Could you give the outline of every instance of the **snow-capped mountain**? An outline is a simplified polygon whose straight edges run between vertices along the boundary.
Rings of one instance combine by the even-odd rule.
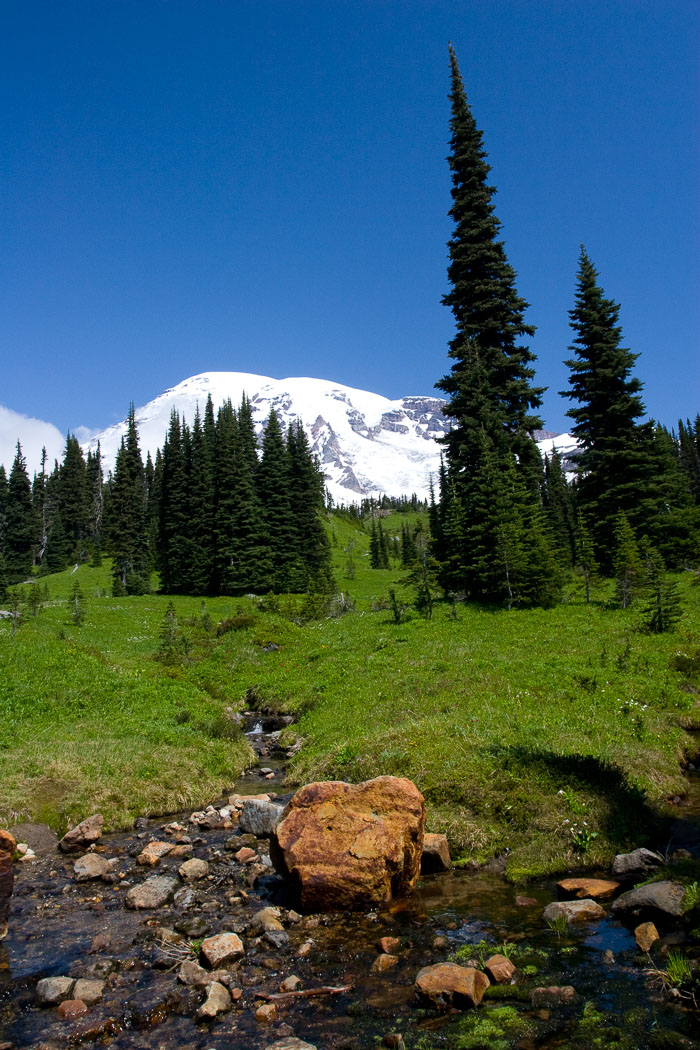
[[[392,401],[380,395],[324,380],[308,378],[290,378],[277,380],[248,373],[230,372],[207,372],[192,377],[171,388],[135,412],[142,454],[151,453],[152,458],[163,443],[173,409],[191,425],[198,407],[202,414],[209,394],[216,409],[228,398],[237,408],[244,393],[250,399],[257,430],[260,434],[271,408],[275,409],[285,427],[291,421],[301,420],[325,476],[328,489],[337,503],[352,503],[364,497],[386,494],[427,497],[431,476],[437,475],[441,450],[436,440],[450,428],[442,409],[445,400],[429,395],[413,395]],[[119,444],[126,431],[125,421],[96,434],[82,447],[95,449],[99,440],[105,471],[113,469]],[[549,452],[553,445],[567,448],[575,444],[569,435],[546,435],[542,443]]]

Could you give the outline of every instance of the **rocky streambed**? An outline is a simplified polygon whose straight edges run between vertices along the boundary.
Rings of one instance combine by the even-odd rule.
[[[303,1050],[304,1043],[322,1050],[376,1046],[430,1048],[639,1047],[698,1047],[698,1011],[664,976],[675,952],[692,961],[697,948],[681,898],[672,877],[655,884],[660,888],[625,909],[625,891],[654,872],[658,862],[644,858],[620,863],[614,886],[562,886],[551,880],[519,890],[494,873],[449,871],[422,877],[412,895],[368,911],[300,914],[271,865],[266,829],[240,817],[247,795],[273,795],[281,776],[281,759],[263,725],[256,741],[262,763],[229,796],[199,813],[139,821],[130,833],[103,836],[69,854],[60,852],[49,829],[25,829],[36,858],[18,863],[7,938],[0,942],[0,1049],[56,1050],[73,1045],[120,1048]],[[450,983],[450,965],[477,971],[484,998],[475,1009]],[[417,977],[432,967],[438,990],[417,995]],[[649,919],[656,925],[648,943],[640,940],[639,926]],[[262,819],[267,805],[247,806]]]

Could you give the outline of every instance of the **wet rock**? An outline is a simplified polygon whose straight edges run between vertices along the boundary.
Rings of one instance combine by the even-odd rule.
[[[484,967],[491,981],[498,984],[502,984],[510,982],[516,971],[514,964],[505,956],[501,954],[495,954],[484,963]]]
[[[515,905],[519,907],[530,907],[535,906],[539,903],[536,898],[531,897],[523,895],[516,895],[515,900]]]
[[[235,860],[242,864],[249,864],[257,859],[257,852],[249,847],[243,847],[237,851],[234,855]]]
[[[306,785],[297,792],[285,809],[270,842],[270,854],[276,870],[295,884],[303,909],[323,911],[365,907],[369,904],[383,903],[410,890],[418,877],[424,835],[425,809],[423,797],[412,782],[402,778],[384,776],[356,785],[339,782],[325,782]]]
[[[307,939],[309,940],[304,941],[297,951],[295,956],[302,958],[310,954],[313,949],[314,945],[314,941],[311,939]]]
[[[295,1037],[286,1037],[266,1046],[264,1050],[317,1050],[316,1046]]]
[[[204,1002],[195,1015],[197,1020],[210,1020],[221,1014],[230,1010],[232,1006],[232,1002],[231,997],[228,991],[223,985],[216,981],[212,981],[207,988],[207,996]]]
[[[94,1005],[102,1000],[104,994],[105,982],[101,980],[78,979],[75,983],[72,994],[74,999],[81,1000],[88,1006]]]
[[[83,882],[100,879],[110,871],[110,863],[108,859],[96,853],[88,853],[76,860],[73,866],[74,875],[77,882]]]
[[[135,1027],[146,1027],[160,1023],[171,1013],[173,1008],[179,1001],[180,993],[165,978],[161,978],[157,983],[151,983],[146,987],[131,993],[124,1006],[124,1021],[126,1026]]]
[[[15,838],[7,831],[0,828],[0,941],[6,936],[10,904],[10,900],[13,891],[14,879],[13,857],[16,845]]]
[[[635,940],[641,951],[648,952],[655,942],[659,940],[660,935],[656,927],[653,922],[646,922],[636,927],[634,931]]]
[[[285,928],[280,920],[281,913],[278,907],[269,906],[262,909],[255,914],[250,921],[248,927],[251,932],[255,932],[269,930],[281,930]]]
[[[658,913],[663,917],[677,919],[683,915],[682,905],[685,889],[683,885],[669,881],[660,881],[638,887],[623,894],[612,904],[612,911],[619,916],[634,916],[650,911]]]
[[[549,1007],[570,1004],[575,998],[576,993],[573,986],[551,986],[547,987],[539,987],[532,990],[531,998],[533,1007]]]
[[[610,966],[615,965],[616,959],[614,954],[611,949],[606,949],[603,953],[601,959],[604,965]]]
[[[189,959],[182,962],[178,970],[178,980],[188,987],[196,987],[203,986],[212,980],[212,972],[206,970],[202,967],[193,959]]]
[[[578,878],[566,878],[561,880],[556,884],[565,896],[572,896],[580,899],[587,898],[596,900],[611,897],[620,886],[618,881],[582,877]]]
[[[241,831],[253,834],[257,837],[268,837],[272,834],[283,811],[283,807],[270,802],[259,799],[248,799],[244,803],[240,812],[239,827]]]
[[[178,869],[178,873],[184,882],[192,882],[197,881],[207,876],[210,870],[208,862],[202,859],[193,858],[184,862]]]
[[[597,921],[605,916],[605,912],[601,905],[590,899],[569,901],[552,902],[544,909],[543,916],[544,921],[548,923],[554,922],[563,916],[569,924]]]
[[[400,939],[396,937],[386,936],[379,939],[377,943],[377,947],[379,951],[388,954],[394,954],[400,949]]]
[[[279,987],[280,993],[293,992],[299,990],[302,986],[302,980],[296,975],[291,975],[282,981]]]
[[[87,847],[98,841],[101,836],[104,821],[102,814],[94,814],[84,820],[75,827],[68,831],[59,842],[58,846],[61,851],[67,853],[77,852],[81,853],[85,851]]]
[[[651,873],[664,863],[662,856],[645,848],[640,848],[629,853],[617,855],[614,859],[612,865],[612,871],[614,875],[623,876],[633,876]]]
[[[176,877],[164,876],[152,876],[143,882],[131,888],[127,893],[125,903],[128,908],[139,910],[160,907],[166,904],[174,894],[179,885],[179,881]]]
[[[190,886],[183,886],[174,894],[173,902],[178,908],[185,910],[194,906],[197,899],[195,891]]]
[[[371,971],[375,973],[383,973],[391,969],[397,965],[398,961],[398,956],[387,953],[380,953],[375,959],[371,967]]]
[[[283,930],[266,930],[264,934],[264,940],[273,947],[279,949],[286,947],[289,943],[289,936],[286,931],[282,929]]]
[[[76,981],[72,978],[63,976],[45,978],[38,981],[36,988],[36,998],[39,1005],[46,1006],[52,1006],[70,998]]]
[[[426,875],[440,873],[450,870],[452,865],[447,838],[444,834],[430,833],[425,833],[421,861],[421,874]]]
[[[171,843],[159,841],[151,841],[136,857],[138,865],[152,867],[159,863],[160,859],[173,851],[174,845]]]
[[[471,967],[463,967],[453,963],[442,963],[420,969],[415,982],[415,990],[419,1001],[439,1011],[444,1011],[453,1006],[460,1008],[478,1005],[490,983],[489,978],[483,972]]]
[[[212,932],[212,925],[200,916],[194,915],[186,918],[175,925],[176,930],[181,933],[190,938],[202,938],[208,935]]]
[[[59,1017],[63,1020],[73,1020],[82,1016],[88,1012],[88,1007],[86,1003],[79,999],[70,999],[62,1001],[59,1005],[57,1010]]]
[[[277,1018],[277,1008],[275,1004],[271,1002],[260,1004],[255,1010],[255,1018],[258,1023],[265,1024],[273,1023]]]
[[[201,948],[202,954],[209,966],[213,969],[223,966],[244,954],[244,946],[239,936],[235,933],[226,931],[203,940]]]

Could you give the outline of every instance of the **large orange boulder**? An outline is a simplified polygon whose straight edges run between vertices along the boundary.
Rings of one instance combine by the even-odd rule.
[[[276,870],[294,884],[301,907],[308,911],[358,909],[385,902],[405,894],[413,887],[419,874],[424,835],[425,809],[423,796],[410,780],[388,776],[382,776],[356,785],[335,781],[313,783],[300,788],[285,808],[271,838],[270,853]]]
[[[7,931],[7,922],[14,881],[13,860],[16,844],[14,838],[8,831],[0,829],[0,940],[4,937]]]

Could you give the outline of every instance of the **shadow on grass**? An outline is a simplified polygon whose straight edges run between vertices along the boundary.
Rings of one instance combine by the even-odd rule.
[[[519,772],[534,775],[541,781],[551,782],[552,788],[564,786],[596,795],[599,801],[598,826],[610,842],[616,845],[625,845],[632,839],[636,845],[643,845],[651,839],[658,840],[668,826],[668,821],[648,800],[644,791],[628,782],[623,772],[617,767],[594,756],[556,753],[548,750],[533,749],[523,746],[496,749],[496,754],[506,768],[518,768]]]

